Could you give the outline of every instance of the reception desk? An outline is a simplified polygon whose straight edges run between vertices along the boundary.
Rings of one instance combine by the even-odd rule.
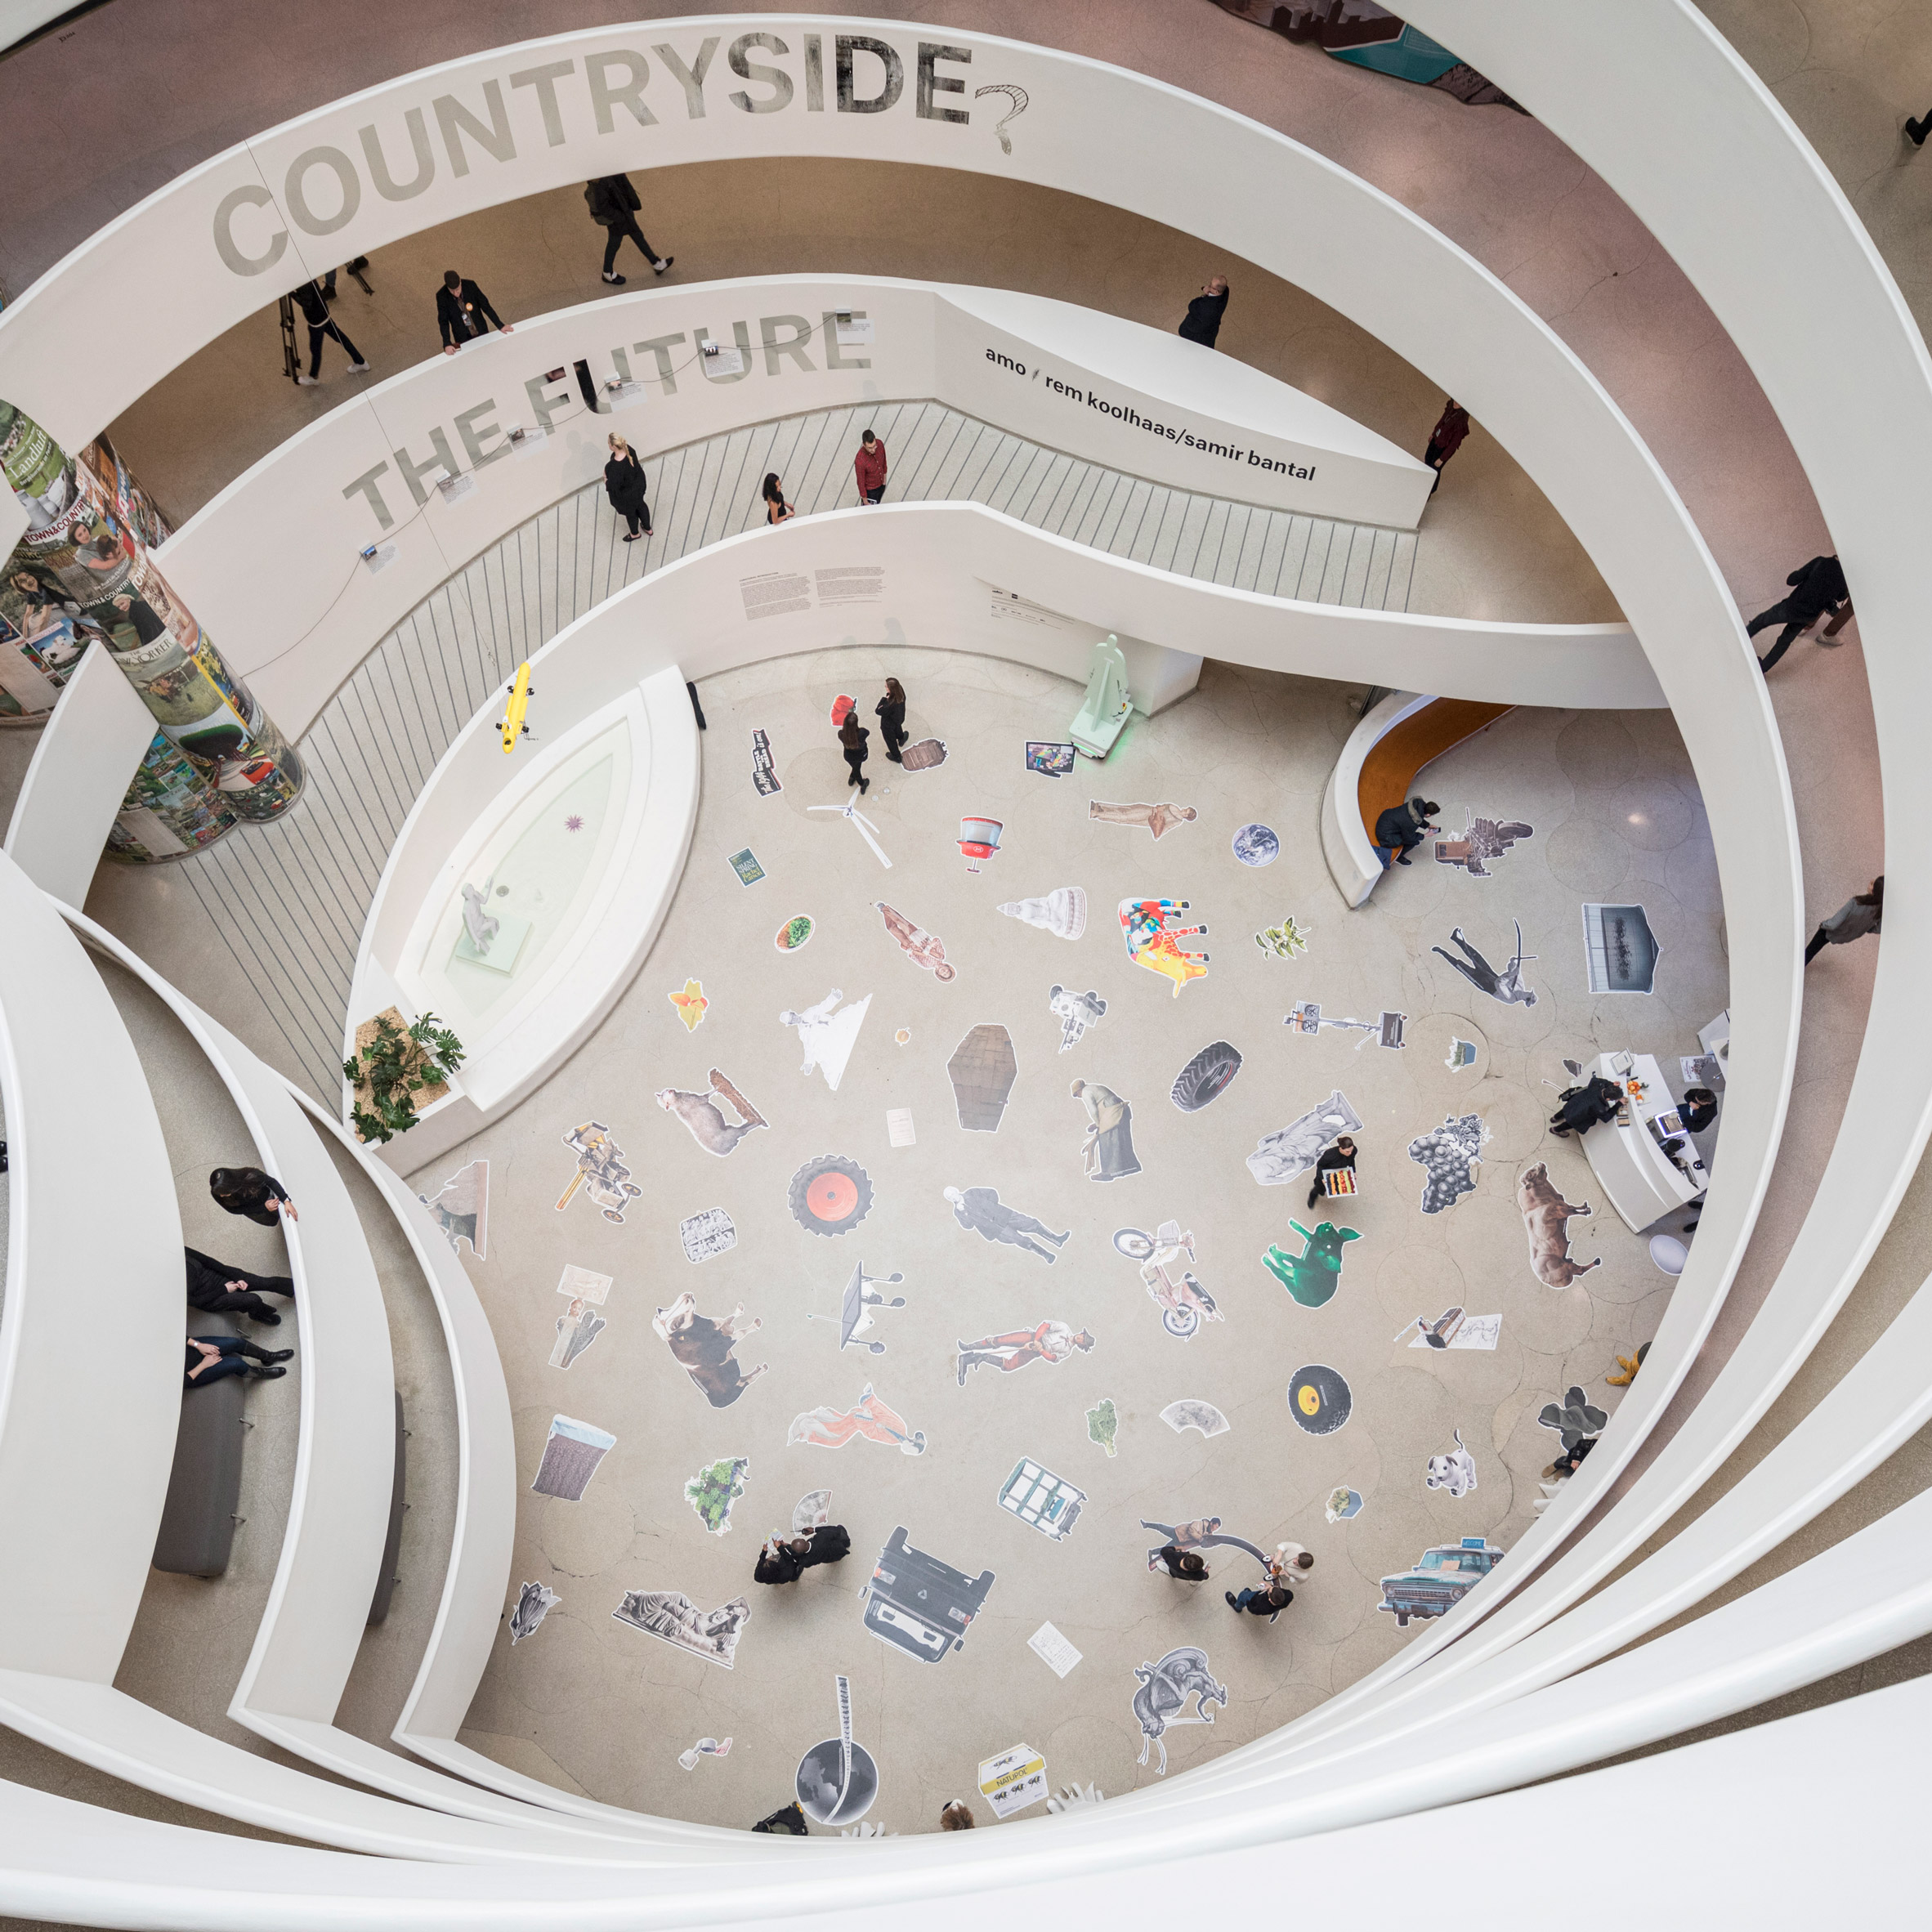
[[[1602,1054],[1585,1071],[1615,1083],[1628,1097],[1629,1125],[1610,1123],[1591,1127],[1582,1137],[1584,1149],[1599,1186],[1631,1231],[1640,1232],[1666,1215],[1701,1198],[1708,1184],[1708,1175],[1688,1134],[1667,1124],[1677,1121],[1677,1108],[1657,1060],[1648,1054]],[[1682,1168],[1662,1151],[1661,1139],[1682,1138]],[[1628,1058],[1628,1071],[1620,1071],[1620,1063]]]

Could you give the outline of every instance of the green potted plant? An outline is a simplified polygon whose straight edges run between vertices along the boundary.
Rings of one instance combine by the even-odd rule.
[[[460,1041],[429,1012],[405,1026],[400,1010],[393,1006],[357,1027],[356,1056],[343,1062],[343,1072],[352,1089],[352,1125],[364,1143],[385,1143],[415,1125],[419,1108],[448,1093],[448,1080],[465,1058]]]

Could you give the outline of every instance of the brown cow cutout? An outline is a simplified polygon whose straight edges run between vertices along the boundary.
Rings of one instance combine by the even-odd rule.
[[[736,1343],[763,1326],[761,1319],[747,1320],[741,1304],[729,1317],[718,1321],[697,1313],[693,1296],[687,1292],[669,1307],[659,1308],[651,1325],[713,1407],[731,1405],[767,1365],[763,1363],[746,1372],[736,1363],[732,1353]]]
[[[1580,1265],[1571,1259],[1566,1221],[1572,1215],[1590,1216],[1593,1211],[1589,1204],[1569,1205],[1549,1178],[1545,1163],[1538,1162],[1523,1169],[1517,1186],[1517,1204],[1523,1216],[1532,1272],[1542,1284],[1555,1290],[1568,1287],[1583,1273],[1602,1264],[1602,1256]]]

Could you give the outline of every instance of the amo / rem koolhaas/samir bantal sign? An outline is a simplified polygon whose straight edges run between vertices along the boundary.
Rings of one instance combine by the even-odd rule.
[[[1059,380],[1035,365],[1031,370],[1022,363],[990,347],[984,351],[988,360],[1017,374],[1044,382],[1044,387],[1075,403],[1100,411],[1133,427],[1140,428],[1180,445],[1239,463],[1243,459],[1250,465],[1303,481],[1313,480],[1317,465],[1302,466],[1257,453],[1252,449],[1197,435],[1185,425],[1166,423],[1143,416],[1132,406],[1113,402],[1089,387]]]

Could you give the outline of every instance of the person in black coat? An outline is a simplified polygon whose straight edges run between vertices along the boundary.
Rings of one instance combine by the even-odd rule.
[[[1748,637],[1779,621],[1785,625],[1770,651],[1760,660],[1760,670],[1767,672],[1777,664],[1797,636],[1810,629],[1820,617],[1849,602],[1849,588],[1838,558],[1834,555],[1814,557],[1787,576],[1791,594],[1755,617],[1746,627]]]
[[[655,274],[661,275],[671,267],[674,257],[659,257],[638,228],[634,214],[641,207],[640,197],[626,175],[618,174],[588,181],[584,193],[593,221],[606,230],[606,240],[602,279],[611,285],[623,285],[626,278],[613,271],[621,241],[628,235],[651,264]]]
[[[1411,863],[1408,853],[1422,843],[1424,834],[1442,829],[1430,821],[1441,807],[1436,802],[1428,801],[1418,795],[1406,803],[1388,808],[1378,816],[1375,830],[1375,843],[1394,855],[1394,862],[1406,866]]]
[[[892,762],[902,762],[900,753],[908,737],[903,723],[907,698],[897,678],[887,678],[885,693],[875,707],[875,715],[880,719],[880,732],[885,745],[887,758]]]
[[[196,1389],[234,1375],[251,1375],[257,1380],[283,1377],[288,1371],[280,1365],[293,1357],[293,1349],[266,1350],[249,1341],[230,1335],[212,1335],[205,1337],[188,1337],[186,1341],[184,1389]]]
[[[1607,1124],[1615,1119],[1623,1095],[1616,1084],[1601,1075],[1594,1075],[1586,1084],[1565,1089],[1559,1096],[1560,1106],[1550,1119],[1550,1129],[1559,1137],[1583,1133],[1594,1125]]]
[[[1704,1132],[1715,1124],[1719,1111],[1716,1094],[1711,1089],[1694,1085],[1686,1089],[1679,1112],[1686,1131],[1693,1134]]]
[[[607,495],[614,509],[625,518],[629,530],[624,540],[628,543],[653,534],[649,504],[646,499],[646,473],[624,438],[613,432],[607,439],[610,454],[604,472]]]
[[[239,1169],[218,1168],[210,1172],[209,1186],[212,1198],[227,1212],[248,1217],[264,1226],[278,1226],[284,1212],[291,1221],[300,1219],[280,1182],[257,1167]]]
[[[437,315],[445,354],[454,354],[466,342],[485,334],[491,324],[504,333],[513,332],[513,325],[503,324],[485,294],[475,282],[463,278],[456,270],[446,271],[443,285],[436,295]]]
[[[1271,1622],[1294,1600],[1294,1592],[1277,1580],[1261,1588],[1245,1588],[1239,1593],[1224,1592],[1225,1599],[1231,1608],[1240,1612],[1268,1616]]]
[[[1170,1543],[1156,1552],[1153,1561],[1162,1567],[1169,1576],[1177,1580],[1196,1582],[1207,1580],[1210,1572],[1205,1560],[1196,1551],[1182,1551],[1177,1545]]]
[[[852,1547],[849,1534],[843,1526],[821,1524],[810,1532],[786,1540],[774,1536],[762,1548],[754,1568],[754,1581],[775,1585],[795,1582],[806,1569],[843,1560]]]
[[[1339,1138],[1334,1144],[1318,1156],[1307,1202],[1308,1208],[1313,1209],[1323,1193],[1322,1175],[1330,1170],[1346,1169],[1353,1173],[1357,1165],[1357,1150],[1351,1138],[1345,1135]]]
[[[306,375],[297,371],[296,379],[299,386],[317,386],[323,342],[325,338],[333,338],[350,356],[352,373],[366,373],[371,366],[331,316],[323,290],[313,280],[291,292],[291,299],[301,311],[308,327],[311,366]]]
[[[1205,284],[1201,293],[1189,303],[1187,314],[1177,333],[1183,338],[1214,349],[1229,297],[1228,284],[1224,277],[1216,275]]]
[[[861,795],[869,789],[869,781],[863,774],[863,767],[868,757],[867,745],[870,734],[857,723],[856,712],[847,712],[839,734],[852,782]]]
[[[279,1326],[281,1317],[260,1298],[266,1293],[292,1299],[295,1290],[289,1277],[266,1277],[231,1266],[191,1247],[185,1247],[186,1299],[191,1306],[203,1312],[239,1312],[267,1326]]]

